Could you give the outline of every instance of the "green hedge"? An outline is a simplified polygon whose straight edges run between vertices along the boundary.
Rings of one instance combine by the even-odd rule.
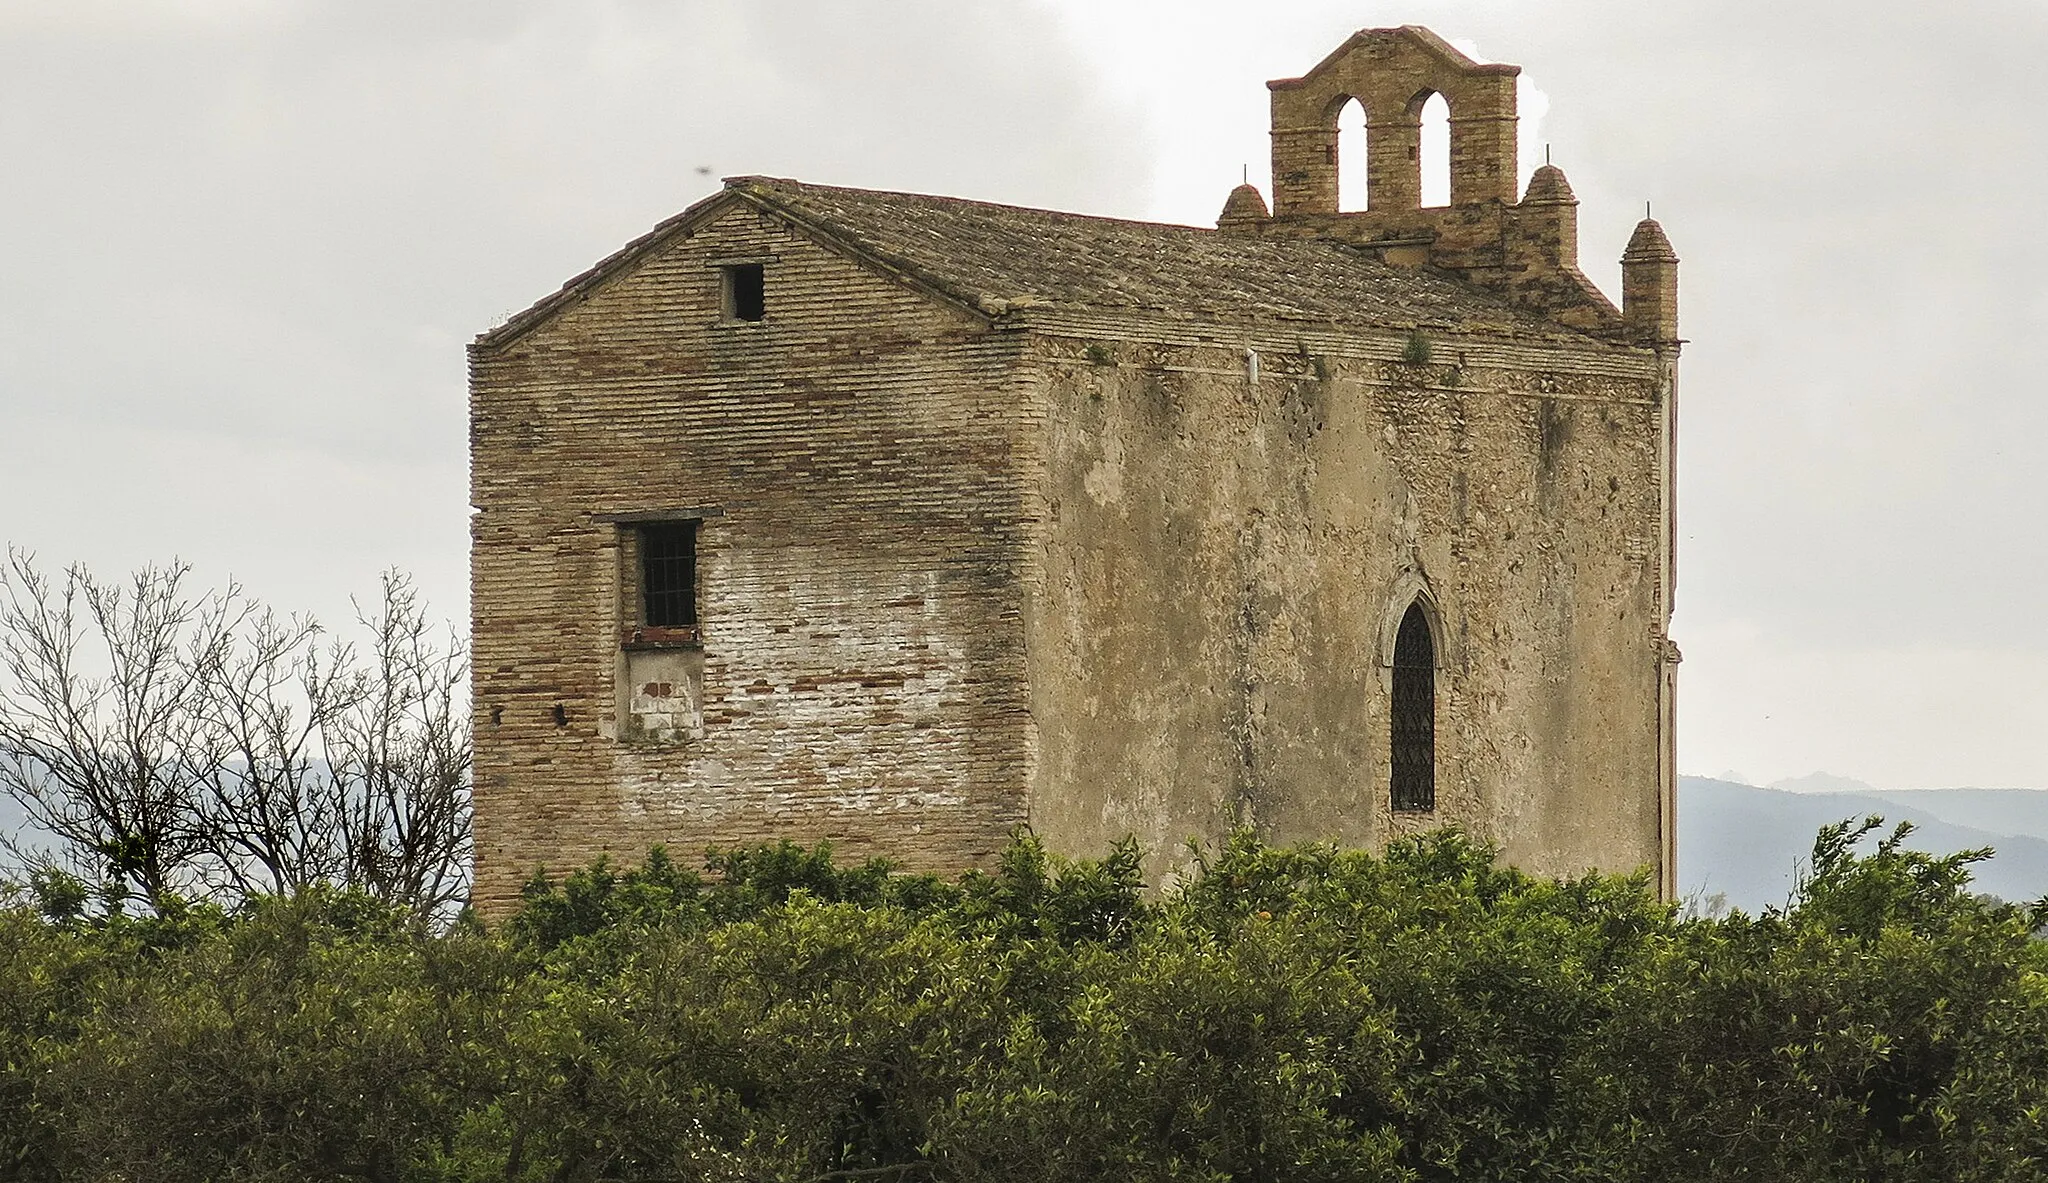
[[[1972,896],[1966,857],[1932,859],[1844,826],[1822,834],[1811,879],[1783,913],[1683,918],[1633,878],[1531,879],[1449,830],[1396,844],[1382,856],[1236,839],[1169,892],[1143,895],[1132,847],[1094,863],[1065,863],[1020,838],[995,873],[942,883],[787,845],[725,854],[694,874],[655,852],[642,869],[593,868],[530,889],[524,911],[497,931],[431,932],[363,897],[328,892],[144,919],[84,916],[62,890],[16,891],[0,914],[0,1178],[31,1180],[1121,1180],[1427,1181],[2038,1180],[2048,1172],[2048,984],[2035,912]]]

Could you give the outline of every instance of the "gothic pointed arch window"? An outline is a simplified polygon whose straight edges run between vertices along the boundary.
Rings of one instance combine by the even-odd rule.
[[[1436,648],[1423,605],[1418,601],[1409,606],[1399,626],[1394,647],[1391,714],[1391,798],[1394,811],[1432,811],[1435,807],[1435,696]]]

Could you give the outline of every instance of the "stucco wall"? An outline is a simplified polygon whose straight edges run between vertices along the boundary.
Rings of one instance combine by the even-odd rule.
[[[1660,689],[1660,372],[1646,353],[1598,346],[1533,355],[1439,333],[1428,365],[1401,362],[1402,340],[1325,344],[1242,336],[1259,355],[1255,381],[1245,346],[1095,341],[1074,329],[1042,338],[1033,359],[1049,428],[1040,477],[1046,507],[1030,582],[1032,705],[1040,746],[1031,822],[1058,846],[1090,852],[1131,831],[1168,867],[1184,838],[1215,839],[1234,824],[1254,823],[1272,836],[1376,843],[1396,832],[1455,820],[1502,844],[1510,860],[1537,872],[1659,865]],[[1437,811],[1395,815],[1388,796],[1390,656],[1395,621],[1420,590],[1434,603],[1439,626]]]
[[[1022,399],[1005,385],[1020,338],[861,268],[782,224],[739,205],[508,344],[472,355],[476,753],[477,903],[500,913],[537,864],[563,870],[605,853],[635,861],[656,841],[691,859],[711,844],[832,838],[849,857],[883,853],[914,867],[980,862],[1024,816],[1023,788],[1028,779],[1019,561],[1022,492],[1011,456]],[[622,622],[635,586],[611,514],[709,508],[699,535],[703,734],[677,743],[620,742]],[[765,260],[768,314],[760,324],[720,324],[717,263]]]

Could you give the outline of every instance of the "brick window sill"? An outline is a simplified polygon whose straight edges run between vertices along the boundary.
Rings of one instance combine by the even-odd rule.
[[[702,647],[701,629],[693,626],[683,627],[650,627],[626,629],[622,636],[622,648],[629,650],[698,649]]]

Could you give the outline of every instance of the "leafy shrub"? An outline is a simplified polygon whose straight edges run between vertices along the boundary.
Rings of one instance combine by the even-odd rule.
[[[1382,856],[1233,837],[1170,890],[1147,894],[1129,842],[1097,861],[1066,861],[1022,834],[991,869],[949,883],[786,843],[720,854],[691,871],[657,850],[638,868],[599,864],[529,886],[522,912],[492,933],[466,922],[439,932],[364,894],[319,889],[238,909],[176,905],[145,919],[65,907],[63,892],[17,890],[0,903],[0,1179],[735,1180],[1624,1180],[2010,1180],[2038,1178],[2048,1153],[2048,968],[2033,934],[2044,914],[1971,895],[1968,855],[1934,859],[1867,825],[1825,830],[1795,903],[1756,917],[1682,918],[1635,877],[1532,878],[1452,830],[1394,842]]]

